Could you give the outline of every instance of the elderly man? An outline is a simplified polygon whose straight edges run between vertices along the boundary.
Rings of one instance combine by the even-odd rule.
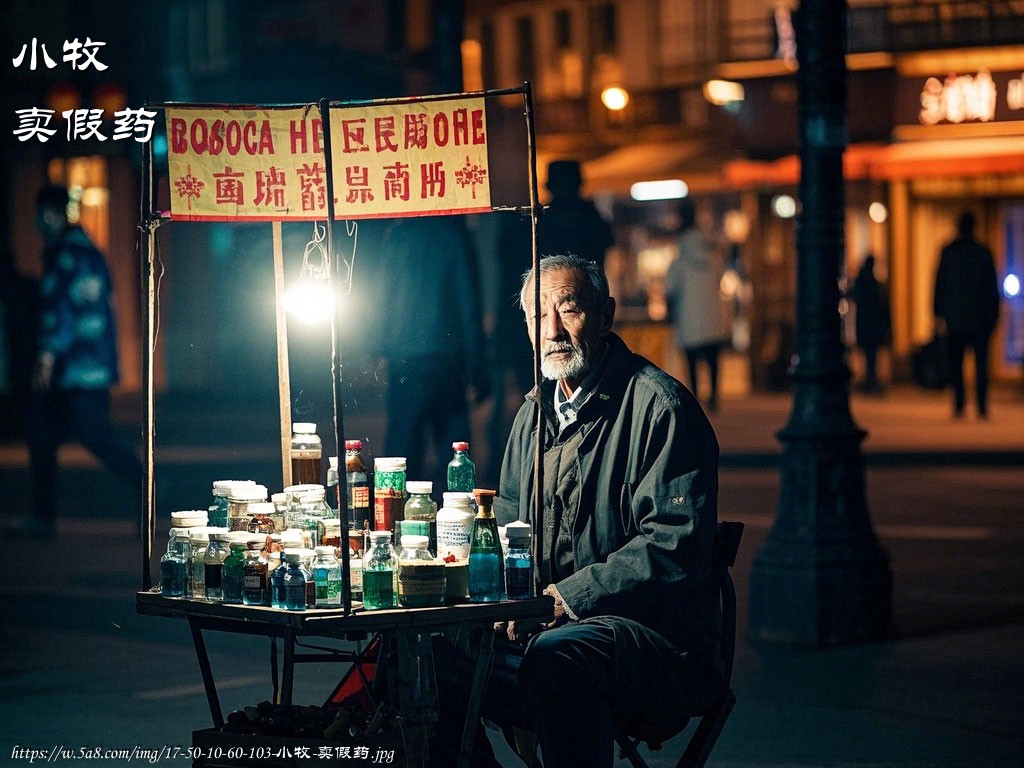
[[[483,705],[486,719],[536,730],[546,768],[612,765],[614,724],[640,723],[671,736],[688,712],[708,704],[723,691],[723,662],[720,655],[720,615],[710,567],[716,525],[718,444],[712,429],[695,398],[677,381],[630,350],[611,330],[615,307],[603,271],[591,261],[572,255],[545,256],[540,265],[540,338],[534,338],[533,275],[526,275],[521,296],[531,340],[540,349],[544,382],[530,394],[516,417],[503,462],[496,513],[501,523],[533,520],[536,408],[545,412],[542,557],[536,568],[546,593],[555,597],[554,621],[542,627],[501,626],[510,642],[500,655]],[[438,660],[443,715],[435,758],[443,761],[457,736],[450,720],[465,711],[446,699],[446,674],[460,666],[445,657]],[[495,764],[478,748],[472,765]]]

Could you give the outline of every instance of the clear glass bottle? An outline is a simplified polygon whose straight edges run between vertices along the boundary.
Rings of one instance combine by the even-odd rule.
[[[291,440],[290,452],[292,475],[292,484],[317,484],[322,483],[321,475],[322,453],[322,441],[316,433],[316,423],[297,422],[292,425],[293,434]]]
[[[395,535],[397,530],[397,523],[402,520],[405,502],[406,480],[406,459],[402,457],[378,457],[374,463],[374,516],[373,527],[375,531],[388,531]]]
[[[443,605],[445,596],[445,567],[443,562],[429,553],[429,540],[427,536],[413,535],[403,535],[400,540],[402,548],[399,558],[398,585],[398,601],[401,606],[410,608],[439,606]]]
[[[221,568],[221,602],[228,604],[243,604],[244,567],[246,554],[248,547],[246,540],[236,536],[229,542],[230,552],[228,556],[223,562]]]
[[[228,527],[228,499],[233,486],[238,485],[256,485],[255,481],[249,480],[219,480],[214,482],[212,488],[213,502],[208,511],[208,524],[213,527]]]
[[[271,495],[271,501],[274,505],[275,509],[272,518],[275,532],[281,532],[287,527],[286,518],[288,507],[288,499],[287,494],[282,491]]]
[[[260,502],[265,502],[267,497],[267,489],[264,485],[252,484],[233,484],[228,497],[228,527],[230,531],[247,531],[251,520],[250,505]]]
[[[469,554],[469,594],[471,602],[496,602],[504,599],[504,579],[502,554],[497,523],[492,510],[493,500],[496,492],[492,490],[475,489],[474,494],[479,509],[474,521]]]
[[[341,566],[336,557],[334,547],[329,545],[316,547],[316,556],[312,570],[315,587],[315,607],[321,608],[337,607],[341,606],[342,578]]]
[[[275,521],[276,511],[276,505],[271,501],[257,501],[250,503],[248,507],[249,521],[246,530],[250,533],[272,534],[278,531]]]
[[[437,554],[448,562],[452,559],[464,560],[468,557],[470,540],[473,527],[474,513],[471,494],[461,492],[444,492],[443,497],[443,506],[436,514]]]
[[[162,596],[173,597],[185,596],[188,590],[189,570],[188,564],[189,550],[189,528],[170,528],[167,549],[160,561],[161,587]]]
[[[285,568],[282,581],[284,596],[282,608],[292,611],[304,611],[307,606],[307,600],[306,593],[309,574],[303,566],[302,561],[304,554],[301,550],[290,549],[285,551]]]
[[[347,505],[351,547],[361,554],[366,546],[365,535],[371,528],[371,500],[370,471],[362,453],[363,444],[361,440],[345,440],[345,464],[347,491]]]
[[[223,563],[230,554],[230,532],[216,532],[210,534],[210,541],[204,556],[204,582],[206,599],[213,602],[221,602],[223,598],[222,585],[222,569]]]
[[[263,552],[250,548],[246,553],[243,568],[243,604],[254,606],[271,606],[270,585],[270,573],[268,563]]]
[[[390,531],[372,531],[369,536],[370,540],[369,549],[363,559],[363,606],[368,610],[391,608],[397,606],[398,577],[398,557],[391,543],[392,535]]]
[[[437,549],[436,517],[438,510],[437,504],[431,497],[433,486],[432,481],[408,481],[406,485],[409,496],[405,504],[403,515],[405,521],[422,521],[428,523],[428,550],[436,555]]]
[[[475,463],[468,457],[469,442],[457,441],[452,444],[454,455],[447,467],[447,483],[449,492],[457,492],[472,493],[475,486]]]
[[[508,599],[526,599],[533,596],[532,558],[531,548],[532,532],[529,523],[513,522],[505,527],[508,544],[504,560],[505,582],[506,595]]]

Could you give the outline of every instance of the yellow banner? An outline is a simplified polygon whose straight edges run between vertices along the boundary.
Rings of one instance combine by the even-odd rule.
[[[323,146],[322,124],[318,107],[314,105],[306,108],[270,109],[210,109],[170,108],[166,110],[169,174],[172,219],[207,221],[244,219],[256,221],[322,219],[326,217],[326,170]]]
[[[461,99],[428,100],[386,105],[332,108],[330,112],[331,141],[336,217],[344,219],[476,212],[490,209],[491,204],[487,144],[486,112],[483,97]]]
[[[333,162],[335,217],[347,219],[464,213],[490,210],[491,204],[484,97],[331,108],[331,158]],[[260,221],[325,219],[326,215],[326,168],[322,124],[317,105],[300,108],[211,109],[182,107],[166,109],[172,219],[201,221],[236,220]]]

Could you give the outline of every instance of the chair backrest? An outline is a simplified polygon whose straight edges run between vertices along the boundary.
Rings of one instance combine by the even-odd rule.
[[[713,568],[717,579],[723,619],[722,646],[722,653],[725,664],[727,686],[731,684],[731,678],[735,653],[737,612],[735,587],[729,569],[734,565],[744,528],[744,523],[729,521],[718,522],[713,555]]]

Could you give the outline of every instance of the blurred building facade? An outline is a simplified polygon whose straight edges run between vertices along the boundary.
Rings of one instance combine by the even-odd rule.
[[[513,86],[527,79],[533,83],[541,174],[547,160],[570,157],[582,160],[586,189],[614,220],[618,244],[607,268],[623,310],[620,328],[653,359],[671,358],[659,300],[661,280],[675,246],[665,235],[672,203],[636,201],[630,190],[634,182],[681,179],[722,223],[723,246],[732,249],[740,270],[735,346],[742,352],[749,389],[783,388],[794,334],[796,188],[798,183],[796,61],[792,21],[799,3],[776,0],[557,0],[550,2],[479,0],[467,3],[466,38],[463,48],[467,88]],[[954,235],[957,215],[967,208],[977,214],[980,237],[993,248],[1005,294],[993,358],[996,379],[1020,380],[1024,349],[1024,306],[1019,287],[1024,261],[1024,15],[1017,4],[1001,0],[849,0],[845,275],[854,276],[867,253],[876,255],[878,275],[888,283],[893,323],[887,375],[906,380],[913,349],[932,337],[931,299],[939,248]]]

